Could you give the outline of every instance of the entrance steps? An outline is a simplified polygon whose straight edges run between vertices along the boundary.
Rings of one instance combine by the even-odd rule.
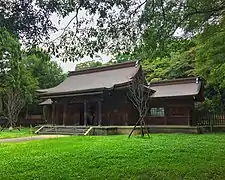
[[[59,126],[43,125],[45,126],[41,126],[37,131],[34,132],[37,134],[51,134],[58,135],[56,134],[65,135],[74,135],[81,136],[86,135],[84,134],[88,131],[89,127],[85,126]]]

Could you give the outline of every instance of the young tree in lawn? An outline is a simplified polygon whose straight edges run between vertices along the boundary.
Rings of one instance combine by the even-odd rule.
[[[134,78],[131,82],[129,86],[128,98],[130,99],[132,103],[136,108],[137,109],[139,114],[139,118],[136,123],[129,135],[128,137],[130,137],[135,129],[139,123],[141,127],[141,135],[144,136],[144,126],[146,129],[149,137],[149,133],[148,128],[146,128],[145,120],[143,119],[145,118],[147,113],[149,110],[150,97],[153,91],[150,88],[147,84],[146,80],[145,79],[144,74],[141,70]]]

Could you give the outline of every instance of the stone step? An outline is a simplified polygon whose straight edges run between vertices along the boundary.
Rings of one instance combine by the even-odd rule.
[[[45,135],[49,134],[54,135],[52,134],[57,135],[57,134],[60,135],[71,135],[82,136],[86,133],[77,133],[63,132],[39,132],[39,134],[41,134]]]
[[[54,134],[71,135],[84,135],[85,133],[89,128],[90,127],[84,127],[70,126],[66,127],[68,126],[54,126],[56,127],[48,126],[43,126],[38,130],[37,129],[36,133],[41,134]]]
[[[87,131],[89,129],[43,129],[42,132],[76,132],[74,133],[79,132],[83,132],[83,133]]]

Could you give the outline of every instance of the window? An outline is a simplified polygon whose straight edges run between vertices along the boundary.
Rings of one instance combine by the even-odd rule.
[[[162,107],[158,108],[151,108],[150,111],[150,116],[154,116],[163,117],[165,115],[164,108]]]

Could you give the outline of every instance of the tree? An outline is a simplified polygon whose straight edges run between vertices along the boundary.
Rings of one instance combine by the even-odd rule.
[[[31,73],[25,67],[23,63],[19,62],[18,66],[16,67],[10,66],[10,70],[7,72],[6,76],[7,82],[3,88],[2,92],[3,102],[6,108],[6,109],[5,113],[8,119],[8,123],[6,126],[10,125],[10,129],[16,126],[17,119],[19,114],[26,104],[33,103],[35,92],[37,88],[37,79],[34,78]],[[9,61],[14,61],[10,59]]]
[[[167,69],[166,76],[168,79],[183,78],[197,76],[196,69],[196,60],[195,55],[196,57],[196,51],[195,46],[194,48],[190,48],[190,49],[181,53],[172,53],[170,60],[170,65]]]
[[[205,93],[206,97],[206,104],[210,110],[223,111],[225,110],[225,74],[224,70],[225,66],[225,47],[224,43],[225,39],[225,16],[219,24],[209,27],[198,37],[197,41],[198,45],[196,51],[196,68],[198,74],[205,79],[206,83],[206,89]]]
[[[0,8],[0,27],[3,27],[7,29],[9,33],[14,34],[16,37],[32,46],[37,43],[49,38],[51,32],[57,31],[52,23],[50,18],[54,11],[56,12],[58,2],[54,1],[50,1],[46,2],[39,0],[28,0],[18,1],[4,0],[0,0],[1,7]]]
[[[1,77],[0,86],[1,88],[4,87],[7,82],[6,77],[7,77],[6,75],[9,70],[11,66],[17,66],[18,62],[18,61],[20,58],[19,52],[20,50],[20,46],[19,41],[14,38],[5,28],[0,28],[0,67],[0,79]],[[13,61],[9,61],[9,59],[13,59]]]
[[[26,102],[31,101],[31,95],[35,92],[37,85],[36,79],[32,77],[30,72],[25,68],[21,53],[20,45],[19,41],[15,38],[8,32],[4,29],[0,29],[0,39],[1,45],[0,43],[1,61],[1,75],[3,82],[0,87],[0,94],[3,100],[4,104],[6,108],[5,113],[8,119],[10,127],[14,127],[21,109],[24,107]]]
[[[62,82],[66,77],[66,75],[63,71],[61,67],[54,61],[52,61],[50,56],[47,52],[42,49],[38,48],[34,48],[24,52],[24,53],[23,57],[26,68],[31,72],[32,76],[38,80],[38,88],[43,89],[50,88],[56,86]]]
[[[3,98],[3,102],[6,108],[5,115],[6,115],[8,119],[8,123],[6,126],[10,125],[11,129],[16,126],[16,123],[18,119],[18,116],[21,111],[25,106],[27,104],[33,103],[35,94],[35,90],[37,89],[37,79],[36,79],[32,76],[31,72],[27,70],[23,63],[24,62],[18,62],[17,66],[9,66],[10,70],[7,72],[6,77],[7,81],[5,85],[2,89],[2,93],[1,94]],[[9,61],[14,61],[13,59],[9,59]]]
[[[142,65],[144,70],[146,74],[146,78],[149,82],[161,80],[170,79],[183,78],[197,75],[195,67],[196,63],[195,54],[195,48],[192,48],[188,50],[183,52],[178,53],[180,52],[174,53],[176,52],[171,52],[170,57],[166,57],[162,58],[159,57],[151,59],[150,58],[143,60]]]
[[[75,70],[81,70],[91,68],[103,66],[103,65],[104,64],[99,61],[85,61],[87,62],[83,62],[76,65]]]
[[[117,63],[121,63],[133,60],[135,59],[134,54],[129,52],[130,53],[117,53],[115,56],[115,62]]]
[[[197,2],[193,0],[184,1],[180,0],[176,1],[172,0],[165,1],[145,0],[138,1],[132,0],[120,0],[116,1],[112,0],[104,1],[103,0],[95,1],[72,0],[60,1],[51,0],[47,1],[38,0],[10,1],[1,0],[0,19],[0,26],[5,27],[11,32],[16,33],[22,40],[31,40],[34,42],[43,42],[44,37],[48,39],[50,32],[56,30],[50,18],[53,13],[57,14],[60,20],[70,15],[72,16],[65,27],[58,29],[60,35],[54,40],[46,43],[53,54],[58,54],[64,60],[76,60],[86,55],[92,56],[96,53],[101,52],[109,52],[113,54],[119,52],[128,52],[133,51],[136,46],[142,45],[145,50],[148,49],[151,54],[157,54],[164,51],[164,47],[170,44],[171,37],[179,30],[183,31],[186,37],[193,36],[200,32],[209,24],[217,23],[224,14],[225,4],[223,0],[201,0]],[[146,44],[143,41],[147,35],[151,43]],[[86,13],[82,18],[81,12]]]
[[[146,83],[144,75],[142,72],[139,72],[134,78],[131,82],[129,86],[129,93],[127,94],[132,103],[136,108],[137,109],[139,114],[139,118],[136,123],[129,135],[128,137],[130,137],[138,124],[140,123],[141,127],[141,132],[142,136],[144,136],[144,132],[143,125],[145,128],[145,123],[144,118],[145,118],[148,111],[149,111],[150,97],[152,93],[152,91],[148,85]],[[148,137],[149,135],[148,129],[147,127]]]
[[[146,56],[147,58],[143,60],[142,64],[147,76],[147,80],[151,81],[163,79],[169,79],[182,78],[192,76],[199,76],[204,79],[205,89],[205,95],[204,108],[205,108],[211,111],[224,111],[225,107],[224,76],[224,60],[225,56],[224,41],[224,17],[216,24],[211,24],[205,27],[204,31],[187,41],[182,41],[182,46],[179,47],[175,44],[181,44],[179,39],[177,43],[173,41],[171,45],[169,43],[166,53],[163,57],[154,57],[146,52]]]
[[[142,65],[145,72],[147,81],[149,82],[156,81],[160,80],[167,79],[166,73],[167,75],[168,71],[168,67],[169,68],[171,63],[169,58],[162,58],[156,57],[158,58],[152,59],[148,58],[148,59],[143,60]]]
[[[75,70],[83,70],[85,69],[98,67],[107,66],[119,63],[122,63],[116,60],[112,59],[111,60],[105,63],[99,62],[101,61],[97,61],[91,60],[93,61],[88,61],[80,63],[77,64],[75,68]]]
[[[3,100],[6,107],[7,112],[8,124],[5,126],[7,127],[9,123],[10,128],[12,128],[16,126],[17,119],[20,112],[23,108],[25,105],[25,100],[22,93],[18,90],[15,88],[9,88],[5,89],[5,96]],[[3,129],[4,128],[0,129],[3,130]]]
[[[148,38],[151,37],[150,41],[151,41],[145,49],[149,49],[154,54],[163,50],[170,42],[171,38],[178,29],[180,29],[188,36],[193,35],[201,31],[206,24],[217,22],[218,20],[224,12],[225,6],[224,2],[220,0],[210,1],[198,1],[198,3],[192,0],[186,1],[175,1],[171,0],[167,1],[162,0],[158,1],[152,0],[136,1],[128,0],[130,1],[99,1],[82,3],[81,1],[74,4],[76,13],[69,23],[64,29],[62,35],[63,41],[60,42],[58,47],[62,47],[65,51],[61,51],[68,56],[72,55],[76,60],[76,55],[92,55],[96,52],[100,51],[113,53],[118,52],[126,52],[132,51],[137,44],[142,44],[145,48],[145,44],[141,41],[145,38],[146,33]],[[98,18],[98,20],[93,20],[96,18],[83,18],[81,21],[78,17],[79,12],[83,7],[89,15],[89,16]],[[72,27],[68,26],[72,23],[74,23]],[[89,25],[93,22],[93,26]]]

